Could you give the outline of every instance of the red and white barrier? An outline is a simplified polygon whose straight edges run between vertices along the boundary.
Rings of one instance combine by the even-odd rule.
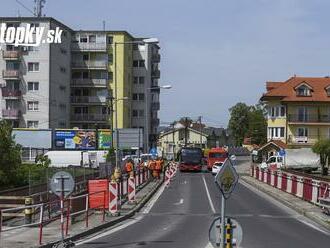
[[[118,184],[115,182],[114,182],[109,183],[109,212],[112,214],[116,214],[118,210]]]
[[[170,181],[171,177],[169,168],[166,168],[165,173],[165,185],[167,188],[170,184]]]
[[[128,200],[130,203],[134,203],[135,201],[136,188],[135,185],[135,179],[134,177],[130,177],[128,180]]]

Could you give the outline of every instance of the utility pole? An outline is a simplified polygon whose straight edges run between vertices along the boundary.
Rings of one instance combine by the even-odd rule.
[[[199,116],[200,131],[200,148],[202,149],[203,148],[202,139],[202,116]]]
[[[35,4],[34,11],[34,15],[37,17],[41,17],[42,15],[42,10],[44,6],[44,5],[46,2],[46,0],[34,0]]]

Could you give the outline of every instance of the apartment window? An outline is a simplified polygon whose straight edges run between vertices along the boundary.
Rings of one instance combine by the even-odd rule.
[[[133,50],[138,50],[138,44],[134,43],[132,47],[133,47]]]
[[[28,91],[38,91],[39,89],[39,82],[28,82]]]
[[[139,84],[144,84],[145,80],[145,78],[143,77],[139,77]]]
[[[66,55],[67,54],[67,50],[63,48],[60,48],[60,51],[61,53]]]
[[[87,43],[88,42],[87,35],[85,35],[81,34],[80,37],[80,41],[79,39],[80,43]]]
[[[66,127],[66,122],[64,121],[59,121],[59,127],[63,127],[62,128]]]
[[[272,139],[275,138],[275,139],[278,138],[284,138],[285,134],[285,128],[283,127],[269,127],[268,130],[269,137]]]
[[[133,79],[133,83],[136,84],[138,84],[139,80],[139,77],[134,77]]]
[[[138,117],[138,110],[133,110],[132,113],[133,118],[134,117]]]
[[[83,54],[82,58],[84,62],[85,61],[88,61],[89,59],[89,55],[87,54]]]
[[[144,117],[144,110],[139,110],[139,117]]]
[[[62,104],[59,104],[60,109],[65,110],[66,108],[66,104],[60,103]]]
[[[330,96],[330,85],[327,89],[326,87],[327,96]]]
[[[108,63],[112,64],[113,62],[113,54],[109,54],[108,57]]]
[[[29,62],[28,65],[28,71],[31,72],[38,72],[39,70],[39,63],[37,62]]]
[[[108,44],[112,44],[113,42],[113,36],[109,36],[107,37],[108,43]]]
[[[64,85],[60,85],[59,88],[61,91],[65,91],[66,90],[66,86]]]
[[[133,67],[138,67],[139,65],[139,61],[137,60],[133,60]]]
[[[143,60],[139,60],[139,67],[145,67],[145,61]]]
[[[83,71],[82,74],[82,78],[84,79],[88,79],[89,78],[89,74],[88,71]]]
[[[299,127],[297,130],[297,136],[300,137],[308,137],[308,128],[304,127]]]
[[[38,121],[27,121],[27,127],[30,128],[38,128]]]
[[[142,93],[139,94],[139,99],[140,101],[144,101],[144,94]]]
[[[138,94],[133,94],[133,100],[138,100]]]
[[[39,105],[38,101],[28,101],[27,103],[27,107],[29,111],[35,111],[39,110]]]
[[[60,71],[63,73],[66,73],[66,68],[64,67],[60,67]]]
[[[108,80],[113,80],[113,72],[108,72]]]
[[[285,117],[286,113],[286,109],[285,106],[280,105],[278,106],[273,106],[269,107],[268,113],[269,117],[273,118],[278,117]]]
[[[96,43],[96,35],[89,35],[89,43]]]

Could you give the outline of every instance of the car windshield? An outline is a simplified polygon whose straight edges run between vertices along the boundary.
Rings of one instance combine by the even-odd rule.
[[[227,156],[227,154],[225,153],[215,153],[211,152],[213,153],[209,153],[209,158],[226,158]]]

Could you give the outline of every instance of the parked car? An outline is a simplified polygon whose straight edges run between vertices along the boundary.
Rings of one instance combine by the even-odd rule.
[[[212,167],[212,175],[216,175],[220,170],[223,164],[223,162],[215,162]]]

